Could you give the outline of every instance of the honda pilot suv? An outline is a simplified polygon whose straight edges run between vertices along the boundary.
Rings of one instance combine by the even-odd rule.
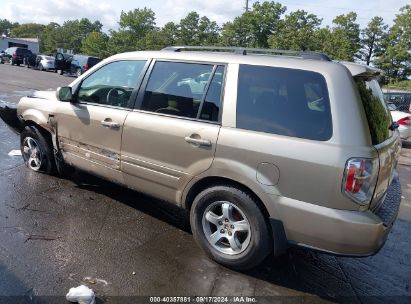
[[[384,244],[396,218],[401,200],[401,190],[396,169],[400,148],[400,137],[385,105],[378,81],[382,71],[358,64],[332,61],[325,55],[319,53],[233,48],[170,47],[161,51],[124,53],[105,59],[66,87],[58,88],[56,92],[37,92],[20,100],[16,109],[3,109],[1,116],[21,134],[21,151],[27,167],[35,171],[67,173],[74,167],[180,206],[189,210],[193,237],[209,257],[226,266],[238,269],[252,268],[270,254],[280,255],[292,244],[339,255],[364,256],[375,254]]]

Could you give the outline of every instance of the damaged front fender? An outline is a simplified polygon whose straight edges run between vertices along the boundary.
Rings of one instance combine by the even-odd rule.
[[[20,120],[17,115],[17,105],[9,103],[1,103],[0,101],[0,117],[6,124],[11,130],[17,134],[20,134],[24,128],[23,124]]]

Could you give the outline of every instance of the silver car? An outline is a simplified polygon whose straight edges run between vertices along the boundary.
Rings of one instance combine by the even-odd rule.
[[[39,70],[41,71],[54,70],[55,68],[55,63],[54,65],[55,59],[55,58],[50,56],[44,55],[38,55],[36,59],[36,64]]]
[[[118,54],[102,61],[66,87],[59,88],[56,92],[39,92],[21,99],[16,110],[4,110],[2,116],[21,133],[21,151],[27,167],[35,171],[67,173],[75,167],[190,210],[193,236],[204,251],[214,260],[229,267],[244,269],[254,267],[270,254],[281,255],[289,246],[296,245],[340,255],[363,256],[375,254],[383,245],[396,218],[401,200],[401,192],[396,166],[400,151],[400,136],[385,104],[377,80],[382,71],[358,64],[331,61],[326,55],[317,53],[213,47],[207,53],[207,48],[174,47],[159,51]]]

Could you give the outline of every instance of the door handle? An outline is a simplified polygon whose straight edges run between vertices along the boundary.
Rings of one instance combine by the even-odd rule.
[[[212,145],[210,140],[201,139],[201,138],[199,139],[187,136],[186,138],[185,136],[185,141],[188,143],[198,146],[207,146],[207,147]]]
[[[111,121],[111,119],[106,119],[102,121],[101,120],[101,125],[104,127],[109,128],[116,129],[120,128],[120,124],[116,122]]]

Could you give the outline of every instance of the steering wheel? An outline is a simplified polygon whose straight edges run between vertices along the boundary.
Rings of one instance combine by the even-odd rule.
[[[127,96],[128,91],[125,89],[120,87],[117,87],[110,89],[106,97],[107,104],[115,106],[122,106],[124,107],[128,100]]]

